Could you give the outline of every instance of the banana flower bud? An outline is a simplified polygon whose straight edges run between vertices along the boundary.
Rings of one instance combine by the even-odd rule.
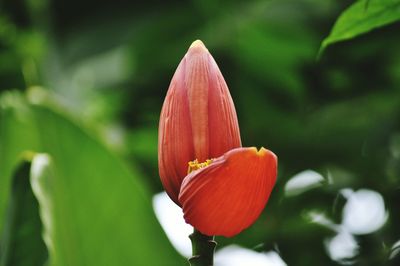
[[[185,220],[203,234],[210,236],[214,235],[233,236],[250,226],[258,218],[265,206],[276,181],[277,173],[277,158],[275,154],[264,148],[242,148],[238,123],[234,105],[225,81],[216,63],[201,41],[195,41],[190,47],[187,53],[180,63],[171,81],[161,112],[159,127],[158,152],[159,174],[164,187],[171,199],[177,204],[182,207]]]
[[[202,42],[198,40],[193,43],[177,68],[171,82],[162,108],[159,125],[158,156],[159,172],[164,188],[173,201],[179,205],[178,197],[182,181],[187,174],[188,162],[196,159],[202,162],[208,159],[218,157],[230,150],[241,146],[241,141],[237,117],[234,105],[226,83],[215,61]]]

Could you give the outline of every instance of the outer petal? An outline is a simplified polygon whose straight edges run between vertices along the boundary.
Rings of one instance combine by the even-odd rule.
[[[193,172],[184,179],[179,196],[179,200],[182,205],[185,220],[202,233],[208,235],[222,235],[228,237],[234,236],[249,226],[258,218],[266,204],[276,180],[277,172],[277,157],[271,151],[261,148],[258,152],[256,148],[238,148],[228,152],[223,156],[217,159],[209,166]]]
[[[215,61],[210,54],[209,59],[210,78],[209,105],[209,158],[216,158],[222,155],[226,152],[234,148],[241,147],[241,143],[240,132],[235,107],[226,83]]]
[[[178,198],[181,184],[183,179],[187,174],[187,163],[193,159],[194,155],[192,133],[187,96],[187,91],[184,85],[185,67],[186,62],[183,59],[176,71],[172,80],[166,97],[163,106],[161,113],[159,126],[158,145],[158,156],[159,172],[161,180],[166,191],[173,201],[179,205]]]
[[[234,104],[224,79],[214,59],[202,42],[198,40],[193,43],[185,57],[186,62],[185,75],[185,80],[188,92],[189,112],[190,112],[195,158],[200,161],[221,156],[226,152],[230,150],[241,146],[241,142],[238,122]]]
[[[195,159],[202,161],[204,161],[209,158],[209,125],[208,121],[209,115],[209,94],[210,78],[209,59],[210,55],[208,51],[202,43],[199,41],[193,43],[185,56],[184,60],[186,61],[185,76],[185,82],[188,95],[189,111],[193,136],[193,142],[195,154]]]

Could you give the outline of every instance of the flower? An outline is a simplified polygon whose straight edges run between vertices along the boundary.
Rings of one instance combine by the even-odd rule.
[[[241,147],[240,133],[235,108],[227,86],[217,65],[212,57],[201,41],[195,41],[191,46],[179,65],[172,79],[161,113],[159,127],[158,157],[160,178],[166,191],[172,200],[182,208],[185,220],[203,234],[210,236],[219,235],[230,237],[235,235],[251,225],[258,218],[265,206],[276,181],[277,171],[277,158],[275,154],[264,148],[258,150],[254,147],[248,148]]]
[[[182,181],[187,174],[187,168],[188,162],[197,159],[202,162],[208,159],[218,157],[230,150],[241,146],[240,133],[235,108],[226,83],[215,61],[202,42],[197,39],[191,46],[177,68],[169,87],[161,112],[159,127],[158,156],[159,172],[164,188],[173,201],[179,205],[178,197]]]

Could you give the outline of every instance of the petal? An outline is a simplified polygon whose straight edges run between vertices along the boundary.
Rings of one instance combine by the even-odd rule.
[[[165,99],[161,113],[159,126],[158,145],[158,154],[159,174],[164,187],[166,191],[173,201],[179,205],[178,197],[182,180],[187,174],[187,163],[192,160],[194,156],[192,134],[189,114],[188,110],[187,91],[184,86],[183,78],[184,78],[185,61],[183,59],[176,71],[172,80]]]
[[[210,55],[209,69],[210,67],[210,81],[209,104],[209,130],[210,128],[209,137],[209,158],[216,158],[222,155],[226,152],[234,148],[241,147],[241,140],[237,116],[234,104],[226,83],[214,59]]]
[[[220,235],[228,237],[234,236],[249,226],[259,217],[267,202],[276,180],[277,172],[277,157],[270,151],[262,148],[258,151],[254,148],[239,148],[231,150],[224,155],[214,160],[212,164],[204,168],[195,171],[188,175],[183,181],[179,197],[179,200],[182,206],[186,222],[190,224],[205,235]]]
[[[195,158],[201,161],[205,161],[206,159],[219,157],[230,150],[241,146],[241,142],[238,122],[234,104],[225,81],[214,59],[202,42],[198,40],[192,44],[184,58],[186,61],[185,76],[185,80],[188,92],[189,109],[191,120]]]
[[[184,59],[186,63],[185,72],[185,83],[188,95],[189,111],[193,136],[193,142],[196,160],[204,161],[210,157],[208,157],[209,151],[209,135],[208,118],[209,112],[208,108],[209,90],[209,52],[201,41],[195,41],[190,47]]]

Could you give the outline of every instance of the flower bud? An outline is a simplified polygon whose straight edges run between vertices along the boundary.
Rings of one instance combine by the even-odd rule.
[[[159,125],[158,154],[159,172],[161,180],[166,191],[173,201],[179,205],[178,198],[182,181],[187,174],[188,163],[196,159],[201,162],[218,157],[230,150],[241,146],[240,133],[235,108],[226,83],[215,61],[202,42],[197,39],[191,46],[177,68],[171,82],[162,108]]]

